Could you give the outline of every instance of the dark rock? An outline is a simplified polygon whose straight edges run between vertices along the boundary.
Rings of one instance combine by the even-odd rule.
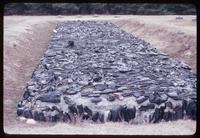
[[[34,120],[41,121],[46,121],[46,119],[43,112],[41,111],[33,111],[33,116]]]
[[[99,117],[99,112],[95,112],[92,117],[92,119],[94,122],[98,122],[97,121]]]
[[[121,94],[123,97],[128,97],[133,96],[134,92],[130,91],[126,91]]]
[[[110,121],[115,122],[122,121],[121,115],[120,115],[122,107],[121,106],[117,106],[119,107],[116,107],[110,110],[111,114],[110,117]]]
[[[95,87],[96,90],[101,91],[105,90],[107,87],[107,85],[105,84],[96,84]]]
[[[68,47],[74,47],[74,41],[68,41]]]
[[[23,116],[26,118],[33,118],[32,113],[32,111],[30,109],[26,108],[23,112]]]
[[[79,115],[82,115],[84,111],[82,103],[81,105],[77,105],[77,107]]]
[[[99,97],[95,97],[91,99],[91,102],[96,104],[102,101],[103,100]]]
[[[89,114],[84,112],[83,117],[82,115],[82,120],[87,120],[92,116],[89,115],[87,115]]]
[[[164,120],[167,121],[171,121],[173,117],[173,113],[169,111],[165,111],[167,112],[164,112],[163,117]]]
[[[17,106],[18,108],[23,107],[23,103],[22,105],[23,102],[21,101],[19,102],[18,102]]]
[[[92,110],[87,106],[84,107],[84,112],[85,112],[90,116],[92,116]]]
[[[23,98],[26,99],[30,96],[29,92],[27,91],[25,91],[24,95],[23,93]]]
[[[186,110],[186,115],[190,118],[194,120],[196,120],[196,114],[197,110],[196,112],[197,108],[196,105],[196,101],[190,100],[187,105]]]
[[[20,107],[22,108],[17,108],[17,115],[20,116],[23,114],[24,108]]]
[[[156,106],[152,103],[151,103],[147,105],[141,105],[139,108],[140,111],[146,111],[150,109],[154,109],[155,107]]]
[[[175,114],[177,119],[182,119],[184,114],[182,106],[179,105],[174,108]]]
[[[63,97],[63,98],[66,104],[71,105],[75,104],[75,102],[70,98],[66,96]]]
[[[102,124],[103,123],[105,122],[104,118],[104,114],[103,113],[99,113],[99,120]]]
[[[63,121],[65,122],[69,122],[67,121],[71,122],[72,120],[69,114],[65,112],[63,115]]]
[[[35,110],[31,113],[33,114],[33,119],[37,121],[39,120],[39,114],[37,110]]]
[[[70,113],[75,114],[77,115],[78,113],[78,111],[75,105],[72,105],[68,106],[68,108],[70,112]]]
[[[107,98],[107,100],[111,102],[115,100],[115,96],[113,95],[108,95]]]
[[[133,106],[133,108],[128,107],[124,106],[123,108],[122,106],[121,113],[121,117],[124,118],[124,121],[129,122],[130,120],[135,118],[136,110],[135,106]]]
[[[60,120],[59,112],[55,110],[51,113],[51,120],[52,122],[56,122]]]
[[[98,82],[101,81],[102,77],[100,76],[98,76],[93,79],[94,82]]]
[[[151,103],[155,103],[159,105],[162,103],[166,102],[168,98],[167,97],[167,96],[163,94],[164,95],[160,95],[157,93],[153,93],[155,94],[150,94],[149,100]]]
[[[56,103],[60,103],[60,94],[46,93],[48,94],[43,94],[38,97],[37,100],[39,100],[43,102],[47,102]]]
[[[148,98],[144,96],[142,96],[136,99],[136,100],[138,104],[140,104],[147,100]]]
[[[53,107],[52,105],[51,111],[54,111],[55,110],[59,112],[60,111],[58,107],[54,105]]]
[[[164,104],[166,104],[166,107],[168,107],[172,109],[173,107],[173,106],[172,102],[168,101]]]
[[[153,123],[157,123],[161,121],[163,118],[165,107],[166,106],[162,106],[160,107],[155,109],[155,111],[150,121],[154,120],[153,121]]]
[[[135,92],[133,92],[133,96],[137,98],[138,98],[143,95],[143,92],[137,91]]]

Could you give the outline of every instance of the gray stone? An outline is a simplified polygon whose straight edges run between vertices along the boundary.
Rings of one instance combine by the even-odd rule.
[[[96,104],[102,101],[103,100],[99,97],[95,97],[91,99],[91,102]]]
[[[142,96],[136,99],[136,100],[138,104],[140,104],[147,100],[148,98],[144,96]]]
[[[48,93],[47,94],[43,94],[38,97],[37,100],[39,100],[43,102],[57,103],[60,103],[60,94]]]
[[[110,94],[110,95],[107,96],[107,100],[111,102],[115,100],[115,96]]]
[[[177,93],[175,92],[171,92],[167,93],[168,96],[176,100],[180,99],[179,98]]]
[[[107,85],[105,84],[96,84],[95,87],[95,89],[99,91],[103,91],[103,90],[107,89]]]

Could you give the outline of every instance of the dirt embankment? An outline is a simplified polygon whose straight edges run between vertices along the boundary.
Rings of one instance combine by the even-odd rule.
[[[25,134],[29,133],[34,134],[49,134],[47,133],[56,134],[77,134],[75,133],[84,134],[133,134],[135,135],[140,134],[181,135],[187,134],[189,135],[195,133],[196,129],[196,121],[184,120],[174,122],[154,124],[138,125],[136,126],[116,123],[100,124],[87,124],[80,126],[60,123],[56,124],[42,123],[38,123],[33,126],[25,123],[16,118],[16,105],[18,100],[21,99],[26,82],[31,78],[31,75],[44,51],[47,45],[54,27],[58,21],[71,20],[109,20],[128,32],[141,38],[167,53],[173,57],[177,58],[187,63],[192,66],[195,71],[196,67],[196,24],[191,21],[192,16],[184,16],[184,20],[177,22],[175,19],[176,16],[161,17],[163,16],[141,18],[140,16],[64,16],[19,16],[4,16],[4,88],[3,94],[4,102],[3,100],[4,120],[4,132],[12,134],[19,134],[17,133]],[[170,24],[171,28],[166,28]]]
[[[15,18],[9,17],[11,18],[4,18],[4,102],[3,100],[4,106],[4,125],[6,126],[17,121],[13,118],[16,118],[16,105],[17,101],[21,98],[23,90],[27,81],[29,80],[34,69],[38,63],[39,59],[43,52],[44,48],[45,48],[50,37],[50,35],[55,25],[55,22],[42,21],[38,22],[37,20],[28,20],[25,18]]]
[[[153,46],[162,51],[165,53],[169,54],[171,57],[184,62],[190,65],[191,66],[193,71],[196,72],[196,47],[197,43],[196,32],[196,21],[194,20],[195,16],[184,16],[182,20],[178,20],[177,21],[176,16],[135,16],[131,19],[118,21],[113,21],[115,24],[127,32],[128,32],[148,42]]]

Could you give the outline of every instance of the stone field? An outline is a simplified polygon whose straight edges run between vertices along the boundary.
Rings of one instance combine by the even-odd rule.
[[[22,100],[17,104],[17,115],[32,119],[39,121],[52,121],[77,122],[77,120],[85,120],[102,123],[108,121],[116,122],[124,121],[132,123],[156,123],[162,121],[169,121],[186,118],[196,120],[196,74],[192,72],[190,67],[184,63],[172,59],[167,55],[154,48],[148,43],[121,30],[113,24],[105,21],[69,21],[59,23],[53,32],[51,39],[47,48],[39,63],[35,69],[30,80],[27,84]]]

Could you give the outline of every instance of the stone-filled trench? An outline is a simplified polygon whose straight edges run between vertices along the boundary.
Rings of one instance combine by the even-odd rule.
[[[22,100],[17,104],[17,115],[27,118],[32,118],[38,121],[46,121],[55,122],[59,121],[70,122],[76,122],[76,120],[86,120],[94,122],[105,122],[110,121],[114,122],[123,121],[135,123],[156,123],[162,121],[169,121],[186,118],[196,120],[196,74],[192,72],[190,67],[184,63],[172,59],[167,55],[159,51],[144,41],[125,32],[113,24],[106,21],[68,21],[58,23],[52,35],[47,48],[39,63],[35,69],[30,80],[27,84]]]

